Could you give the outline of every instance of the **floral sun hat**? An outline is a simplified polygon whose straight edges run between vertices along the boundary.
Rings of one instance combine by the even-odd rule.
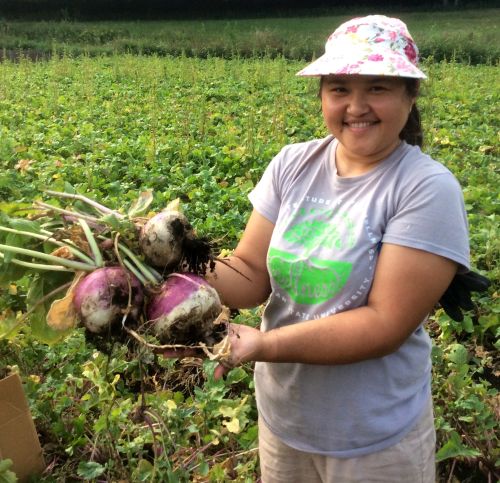
[[[380,15],[369,15],[369,16],[351,19],[338,27],[329,37],[325,46],[325,53],[316,60],[297,73],[298,76],[320,76],[332,74],[350,74],[407,77],[425,79],[426,75],[418,68],[418,49],[405,24],[401,20]]]

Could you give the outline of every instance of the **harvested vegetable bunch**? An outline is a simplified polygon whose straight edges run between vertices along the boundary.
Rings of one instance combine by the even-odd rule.
[[[178,200],[159,213],[149,217],[139,216],[147,210],[153,199],[151,191],[142,193],[125,215],[79,194],[46,191],[54,199],[51,204],[36,201],[27,218],[13,218],[3,213],[0,219],[0,268],[3,272],[0,283],[12,283],[26,276],[55,280],[54,271],[66,274],[57,287],[34,302],[27,315],[35,308],[44,311],[48,325],[54,329],[68,330],[81,323],[92,334],[109,336],[116,328],[151,348],[173,346],[200,347],[206,350],[223,339],[226,316],[217,294],[202,277],[216,263],[211,244],[207,240],[196,237],[194,230],[180,210]],[[145,339],[151,337],[160,342],[160,346]],[[61,206],[60,200],[70,200],[67,206]],[[56,299],[62,292],[64,297]]]

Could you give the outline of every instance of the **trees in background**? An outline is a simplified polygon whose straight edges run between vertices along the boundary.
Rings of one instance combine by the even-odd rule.
[[[165,18],[172,17],[213,16],[231,16],[262,15],[269,13],[289,14],[299,9],[302,15],[304,11],[322,9],[329,10],[335,8],[352,9],[354,2],[343,0],[268,0],[166,0],[0,0],[0,18],[47,18],[69,19],[130,18],[158,18],[158,14]],[[466,8],[496,7],[496,0],[421,0],[417,2],[410,2],[399,0],[360,0],[356,2],[356,7],[395,9]]]

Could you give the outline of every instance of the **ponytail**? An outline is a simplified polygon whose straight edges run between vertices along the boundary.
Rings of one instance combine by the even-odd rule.
[[[413,105],[406,123],[399,135],[399,138],[407,142],[408,144],[422,147],[423,143],[423,130],[421,120],[421,116],[418,108],[415,102]],[[405,78],[406,89],[409,96],[413,98],[418,97],[419,91],[419,79]]]

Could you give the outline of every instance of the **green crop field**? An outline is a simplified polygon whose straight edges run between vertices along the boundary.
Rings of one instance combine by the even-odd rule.
[[[325,135],[317,95],[318,81],[294,76],[304,62],[275,55],[230,58],[117,54],[102,56],[64,54],[64,49],[43,63],[24,58],[0,64],[0,217],[17,216],[35,200],[51,198],[43,190],[75,190],[118,210],[130,205],[142,190],[154,190],[153,210],[158,210],[177,197],[198,233],[216,240],[221,250],[233,249],[251,208],[246,197],[273,156],[286,144]],[[98,349],[78,328],[62,339],[36,312],[26,315],[26,302],[37,295],[33,278],[7,279],[7,264],[0,259],[0,368],[13,367],[20,371],[49,468],[39,481],[88,480],[92,481],[255,482],[258,476],[256,411],[252,390],[252,365],[233,369],[224,381],[212,380],[213,362],[196,359],[181,361],[164,360],[132,345],[116,345],[107,353]],[[463,185],[470,226],[473,267],[494,282],[488,292],[475,298],[477,309],[468,313],[463,323],[454,322],[439,308],[430,317],[429,329],[434,341],[434,392],[440,481],[475,482],[492,481],[500,470],[498,438],[499,396],[498,338],[500,331],[498,291],[500,249],[498,224],[500,174],[498,169],[499,111],[498,67],[489,61],[475,65],[427,59],[423,67],[429,76],[419,100],[425,124],[425,150],[448,167]],[[236,317],[243,323],[259,324],[259,310],[243,311]],[[138,38],[154,37],[155,27],[135,26]],[[263,22],[261,30],[266,46],[275,32]],[[431,16],[410,19],[416,25],[432,25]],[[20,25],[5,23],[0,32],[12,31]],[[87,33],[101,28],[99,24],[88,24]],[[328,31],[332,19],[326,19],[321,29]],[[491,19],[485,18],[485,39]]]

